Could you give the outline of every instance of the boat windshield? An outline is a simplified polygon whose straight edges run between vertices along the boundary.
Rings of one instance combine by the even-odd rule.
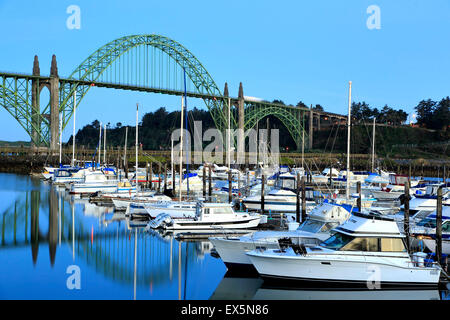
[[[329,222],[325,223],[322,221],[311,219],[307,219],[298,229],[299,231],[303,231],[312,233],[323,232],[327,232],[336,227],[340,224],[336,222]]]
[[[323,241],[320,245],[321,246],[328,249],[337,250],[341,249],[343,247],[355,238],[351,236],[337,232],[333,235],[327,239]]]
[[[314,233],[318,232],[323,225],[324,223],[321,221],[311,219],[307,219],[298,229],[298,230],[308,232]]]
[[[436,228],[436,219],[426,218],[417,223],[417,227],[418,226],[429,228]]]

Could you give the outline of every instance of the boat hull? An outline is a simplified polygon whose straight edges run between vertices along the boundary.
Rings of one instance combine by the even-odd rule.
[[[301,256],[266,255],[253,251],[248,254],[251,261],[263,279],[282,281],[287,284],[297,282],[306,282],[319,285],[331,285],[335,284],[340,285],[373,288],[389,286],[400,287],[406,286],[417,287],[437,287],[439,282],[440,271],[435,268],[418,267],[414,268],[405,266],[398,266],[387,263],[381,263],[368,257],[335,259]]]
[[[169,226],[165,226],[165,230],[210,230],[233,229],[245,229],[254,228],[258,226],[262,217],[251,217],[237,220],[217,221],[214,222],[210,221],[181,220],[176,220],[173,224]]]

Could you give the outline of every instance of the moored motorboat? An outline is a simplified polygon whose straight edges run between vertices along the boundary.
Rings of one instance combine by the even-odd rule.
[[[340,226],[334,229],[335,233],[318,246],[310,247],[291,245],[281,249],[256,250],[246,253],[261,276],[266,279],[286,280],[291,283],[298,281],[305,281],[318,284],[334,284],[369,287],[398,286],[425,286],[434,287],[438,286],[441,270],[440,266],[434,264],[428,265],[424,264],[419,255],[410,255],[407,251],[403,240],[404,236],[399,230],[394,220],[380,217],[355,213],[350,219]]]
[[[213,230],[236,229],[243,229],[254,228],[258,226],[262,217],[257,214],[252,214],[245,212],[235,212],[230,204],[224,203],[203,203],[199,202],[197,204],[195,217],[191,218],[177,219],[172,219],[169,215],[165,214],[158,215],[155,220],[150,221],[149,226],[153,228],[161,228],[167,230]]]
[[[239,237],[211,237],[210,240],[221,258],[229,270],[254,271],[254,268],[246,252],[258,249],[273,249],[279,247],[278,240],[282,238],[288,237],[298,244],[312,244],[317,245],[323,240],[329,237],[330,230],[347,220],[350,216],[353,207],[345,205],[337,205],[326,201],[313,209],[309,214],[304,222],[295,231],[260,231]]]

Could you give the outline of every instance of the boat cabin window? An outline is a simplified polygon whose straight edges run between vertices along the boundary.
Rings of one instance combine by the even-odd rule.
[[[381,251],[384,252],[405,252],[406,250],[403,240],[400,238],[381,238]]]
[[[347,251],[366,251],[375,252],[379,251],[379,247],[378,238],[359,238],[359,237],[354,239],[354,240],[342,247],[342,250]]]
[[[380,252],[404,252],[406,251],[404,243],[401,238],[388,238],[366,237],[355,237],[347,235],[338,232],[326,240],[321,243],[320,246],[333,250],[352,251]]]
[[[328,249],[337,250],[339,250],[354,239],[355,239],[355,237],[344,234],[337,232],[329,238],[320,243],[320,246],[324,247]]]
[[[307,232],[315,233],[319,231],[322,227],[325,224],[321,221],[311,219],[307,219],[298,229],[299,230]]]
[[[293,189],[291,190],[296,189],[295,177],[291,178],[279,178],[276,182],[275,186],[278,188]]]
[[[57,177],[67,177],[71,176],[70,172],[66,171],[57,171]]]
[[[339,223],[337,222],[327,222],[329,223],[325,223],[320,230],[320,232],[328,232],[333,229],[337,227],[338,225],[339,227]]]
[[[219,207],[215,208],[211,208],[211,212],[213,212],[215,214],[231,214],[233,213],[231,207]]]
[[[419,226],[427,228],[436,228],[436,219],[430,218],[425,218],[417,223],[417,226]]]
[[[450,222],[448,221],[447,221],[443,223],[442,227],[442,231],[445,232],[450,232]]]

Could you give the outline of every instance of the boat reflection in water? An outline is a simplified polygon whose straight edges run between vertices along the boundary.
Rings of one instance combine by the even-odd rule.
[[[450,288],[448,287],[444,290],[431,289],[427,290],[421,289],[388,289],[371,289],[335,288],[313,288],[279,287],[270,285],[266,283],[258,276],[245,276],[235,273],[227,272],[211,296],[209,300],[450,300]]]

